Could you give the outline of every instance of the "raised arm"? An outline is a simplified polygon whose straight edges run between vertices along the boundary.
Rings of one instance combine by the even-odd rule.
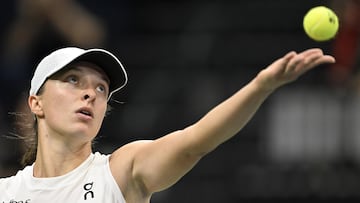
[[[172,185],[193,167],[202,157],[233,136],[242,129],[255,113],[266,98],[276,89],[285,84],[293,81],[309,70],[323,63],[334,63],[335,59],[332,56],[324,55],[320,49],[310,49],[298,54],[294,52],[290,52],[283,57],[277,60],[263,70],[250,82],[229,98],[214,108],[196,123],[182,130],[175,132],[153,141],[139,142],[130,144],[120,149],[114,153],[118,158],[114,158],[115,162],[121,162],[120,158],[126,155],[131,158],[131,172],[132,178],[146,196],[154,192],[162,190]]]

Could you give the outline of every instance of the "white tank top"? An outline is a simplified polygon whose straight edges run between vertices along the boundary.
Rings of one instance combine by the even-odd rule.
[[[66,203],[64,202],[73,203],[125,203],[124,198],[116,182],[111,173],[109,165],[109,155],[103,155],[97,152],[95,154],[91,154],[81,165],[72,171],[62,176],[49,178],[37,178],[33,177],[33,165],[25,167],[14,176],[0,179],[0,203],[50,203],[57,202]]]

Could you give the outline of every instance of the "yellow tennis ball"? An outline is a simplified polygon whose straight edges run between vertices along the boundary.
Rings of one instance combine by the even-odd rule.
[[[326,41],[331,39],[334,38],[337,32],[339,27],[339,23],[337,15],[330,9],[324,6],[319,6],[312,8],[308,11],[304,17],[303,22],[303,26],[306,33],[310,38],[316,41]]]

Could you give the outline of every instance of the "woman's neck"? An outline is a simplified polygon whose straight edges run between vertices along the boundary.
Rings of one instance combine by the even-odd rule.
[[[34,177],[42,178],[43,177],[54,177],[64,175],[77,167],[87,159],[92,152],[91,149],[91,143],[85,143],[76,145],[73,143],[62,142],[62,141],[51,139],[51,136],[39,136],[37,153],[36,160],[34,166]]]

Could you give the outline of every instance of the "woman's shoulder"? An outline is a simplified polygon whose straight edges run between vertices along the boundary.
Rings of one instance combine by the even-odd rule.
[[[153,142],[153,140],[136,140],[138,141],[134,141],[122,146],[114,151],[111,155],[112,157],[117,156],[124,156],[129,157],[130,154],[133,154],[140,150],[141,150],[142,147],[148,144]]]

